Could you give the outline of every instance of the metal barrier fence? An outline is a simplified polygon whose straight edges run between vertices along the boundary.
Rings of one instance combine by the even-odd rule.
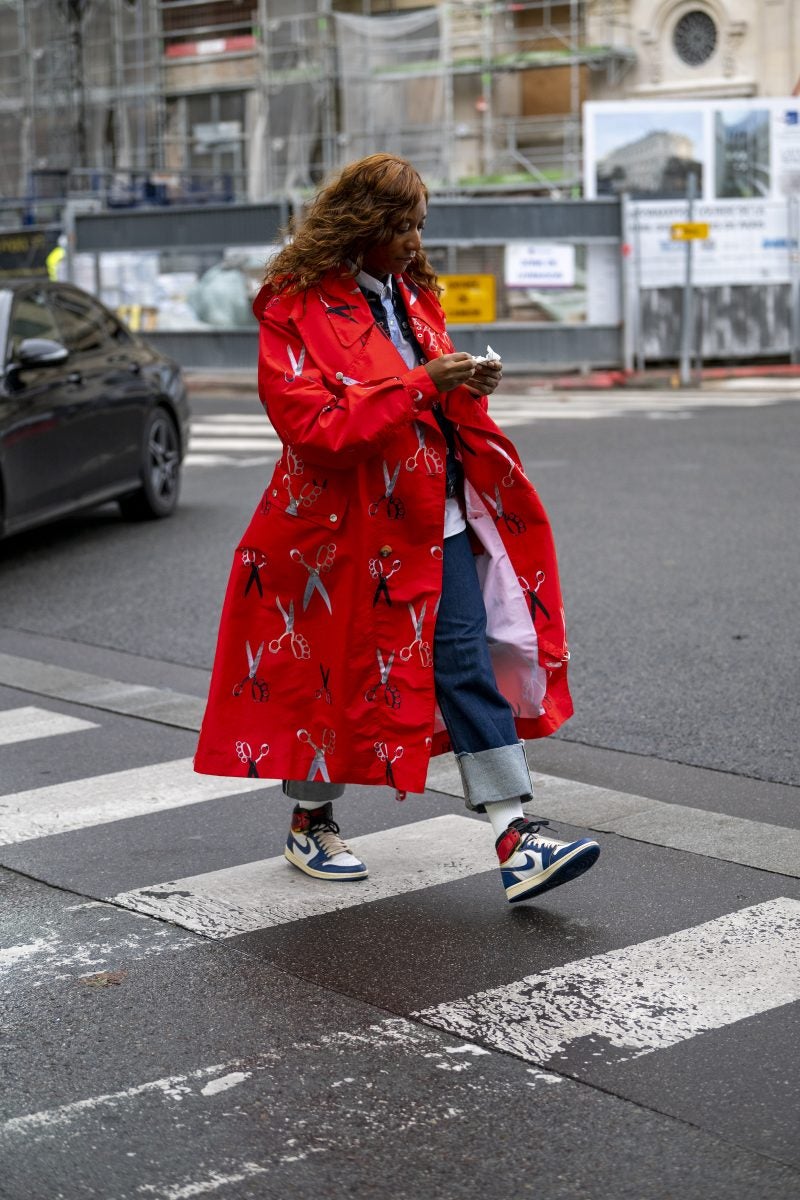
[[[618,199],[561,201],[508,198],[431,198],[424,242],[438,269],[453,271],[465,260],[473,272],[476,253],[491,254],[501,272],[503,247],[510,241],[569,243],[586,248],[584,253],[604,256],[599,319],[578,321],[501,319],[492,323],[459,323],[450,329],[460,349],[482,354],[488,339],[510,369],[618,367],[623,361],[621,286],[621,207]],[[265,246],[279,241],[293,213],[288,201],[250,205],[226,205],[129,211],[125,213],[72,212],[68,234],[71,260],[75,254],[94,254],[96,291],[100,292],[100,255],[136,251],[220,251],[238,247]],[[158,330],[147,332],[148,339],[187,367],[224,369],[247,366],[254,361],[256,350],[252,329]]]

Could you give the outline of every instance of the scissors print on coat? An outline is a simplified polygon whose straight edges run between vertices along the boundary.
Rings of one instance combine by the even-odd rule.
[[[331,705],[333,702],[332,694],[330,688],[330,681],[331,667],[326,668],[320,662],[319,667],[322,682],[320,687],[315,692],[314,699],[324,699],[327,704]]]
[[[304,461],[298,456],[293,446],[287,444],[285,448],[285,462],[287,473],[292,476],[304,474],[305,466]]]
[[[349,314],[356,309],[356,306],[348,303],[334,304],[329,303],[320,292],[319,297],[326,312],[329,317],[333,316],[340,317],[354,324],[356,319]]]
[[[331,543],[322,545],[317,549],[315,563],[309,564],[305,559],[301,551],[295,548],[290,551],[290,558],[304,567],[308,573],[308,578],[303,597],[302,607],[304,612],[307,609],[314,592],[318,591],[329,612],[332,613],[331,601],[327,591],[320,577],[322,572],[327,572],[331,569],[336,553],[336,544]]]
[[[481,493],[483,497],[495,511],[494,520],[497,525],[502,520],[506,529],[510,534],[517,535],[523,533],[526,528],[525,522],[518,516],[504,510],[500,493],[500,487],[496,485],[494,501],[486,492]]]
[[[418,651],[420,662],[423,667],[429,667],[433,661],[429,642],[422,639],[422,633],[427,607],[427,600],[425,600],[418,618],[413,604],[408,603],[408,608],[414,631],[414,640],[407,646],[401,649],[400,654],[401,659],[406,663],[410,660],[415,649]]]
[[[264,648],[265,642],[261,642],[254,656],[248,639],[245,645],[248,664],[248,672],[232,690],[233,697],[238,697],[242,695],[246,686],[250,683],[250,691],[252,699],[259,702],[263,702],[269,699],[270,691],[268,682],[257,675]]]
[[[414,427],[418,443],[417,451],[406,459],[406,471],[413,472],[420,464],[420,460],[425,469],[426,474],[431,475],[441,474],[444,470],[444,464],[441,454],[436,450],[428,446],[426,440],[425,428],[420,422],[414,421]]]
[[[389,678],[396,653],[392,651],[385,663],[381,650],[376,647],[376,654],[379,670],[379,681],[365,692],[365,701],[372,703],[382,690],[386,706],[396,710],[401,704],[401,696],[395,685],[389,682]]]
[[[373,607],[377,605],[382,595],[389,606],[392,604],[388,582],[399,570],[402,565],[400,559],[395,559],[387,571],[384,567],[384,560],[380,557],[369,559],[369,571],[373,579],[377,581],[377,585],[373,600]]]
[[[386,515],[391,519],[402,519],[405,515],[405,506],[402,500],[394,498],[394,491],[402,463],[397,463],[394,471],[390,476],[388,464],[384,459],[382,466],[384,481],[384,494],[370,505],[368,510],[370,516],[376,516],[385,503]]]
[[[324,486],[315,482],[304,484],[298,495],[293,494],[291,477],[288,473],[283,476],[282,482],[287,492],[289,499],[285,511],[287,515],[296,516],[298,511],[299,507],[307,508],[312,506],[322,494]]]
[[[263,599],[263,588],[259,573],[267,565],[267,556],[260,551],[253,549],[241,548],[241,558],[244,566],[249,566],[250,570],[244,590],[244,597],[248,594],[254,584],[259,595]]]
[[[513,486],[514,482],[514,472],[517,471],[524,475],[524,471],[504,449],[498,444],[490,439],[487,439],[487,445],[493,449],[504,458],[509,465],[509,469],[506,475],[501,478],[501,485],[506,488]]]
[[[268,648],[270,653],[275,654],[279,653],[287,637],[289,641],[289,648],[296,659],[305,660],[310,659],[310,647],[306,638],[294,631],[295,617],[293,600],[290,601],[288,612],[283,607],[280,600],[276,595],[276,604],[284,619],[285,630],[279,637],[271,641]]]
[[[249,742],[244,740],[237,740],[235,744],[235,749],[237,756],[241,762],[247,764],[248,767],[247,778],[259,778],[259,774],[257,768],[257,764],[265,757],[269,754],[270,746],[266,743],[262,743],[256,756],[253,751]]]
[[[319,772],[323,781],[330,782],[330,778],[325,756],[333,752],[336,738],[334,730],[326,728],[323,732],[320,746],[316,745],[306,729],[297,730],[297,739],[310,746],[315,753],[306,777],[307,782],[313,781]]]
[[[294,352],[287,342],[286,349],[291,367],[291,371],[284,372],[284,381],[287,383],[293,383],[297,378],[302,377],[306,354],[306,347],[302,346],[300,351],[299,358],[295,358]]]
[[[542,601],[538,596],[538,592],[546,577],[545,572],[541,570],[537,570],[535,578],[535,586],[531,588],[526,578],[522,576],[518,576],[518,582],[528,597],[532,621],[535,623],[537,609],[541,610],[546,619],[550,620],[550,614]]]
[[[402,745],[397,745],[391,755],[389,751],[388,743],[377,741],[374,745],[375,752],[378,758],[385,766],[385,776],[387,784],[392,787],[396,788],[395,780],[393,770],[393,764],[403,757],[404,749]]]

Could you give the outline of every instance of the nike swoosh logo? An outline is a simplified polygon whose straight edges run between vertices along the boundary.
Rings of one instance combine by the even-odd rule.
[[[536,861],[535,857],[527,854],[525,856],[525,863],[521,865],[518,865],[512,868],[513,871],[523,871],[535,869],[542,869]]]

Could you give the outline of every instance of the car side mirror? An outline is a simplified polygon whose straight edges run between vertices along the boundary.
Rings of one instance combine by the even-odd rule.
[[[46,338],[28,338],[21,341],[17,349],[15,366],[20,367],[43,366],[52,366],[64,363],[68,357],[68,350],[60,343],[54,340]]]

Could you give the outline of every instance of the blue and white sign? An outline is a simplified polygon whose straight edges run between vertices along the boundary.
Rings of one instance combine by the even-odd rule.
[[[505,283],[507,287],[540,289],[549,288],[569,288],[575,286],[575,246],[571,244],[552,242],[533,243],[514,241],[505,244]]]

